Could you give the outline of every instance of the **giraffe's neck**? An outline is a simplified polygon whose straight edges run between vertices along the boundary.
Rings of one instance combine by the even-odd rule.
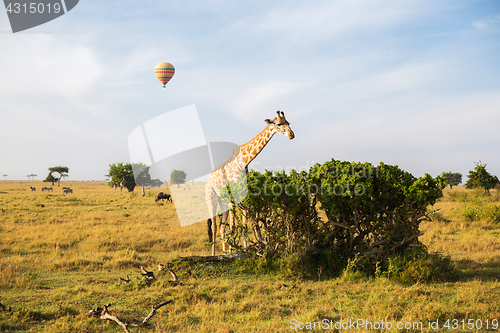
[[[250,162],[258,155],[271,139],[275,133],[273,129],[272,125],[268,125],[263,131],[250,141],[243,145],[239,146],[240,150],[239,159],[239,166],[247,167]]]

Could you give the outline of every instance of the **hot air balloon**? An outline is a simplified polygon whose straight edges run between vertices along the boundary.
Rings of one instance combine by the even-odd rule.
[[[167,62],[162,62],[158,64],[157,64],[155,68],[155,74],[159,80],[163,85],[163,89],[165,86],[170,80],[173,76],[175,72],[175,69],[173,65]]]

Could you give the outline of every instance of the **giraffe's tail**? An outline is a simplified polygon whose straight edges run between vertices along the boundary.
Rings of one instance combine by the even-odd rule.
[[[207,228],[209,243],[212,243],[213,241],[212,224],[212,220],[209,218],[207,221]]]

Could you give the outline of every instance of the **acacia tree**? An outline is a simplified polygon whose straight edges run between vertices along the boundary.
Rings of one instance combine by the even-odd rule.
[[[148,166],[142,163],[133,163],[132,165],[132,169],[133,171],[136,184],[142,188],[142,196],[145,196],[145,186],[158,186],[162,185],[162,182],[158,179],[151,179],[151,177],[149,173],[150,166]]]
[[[462,183],[462,174],[456,172],[454,173],[450,172],[443,172],[441,175],[445,183],[445,184],[450,186],[450,189],[452,189],[452,186],[456,186]]]
[[[179,188],[179,184],[184,184],[186,180],[187,175],[185,171],[181,170],[174,170],[171,172],[170,179],[171,184],[177,184]]]
[[[45,180],[42,181],[45,182],[51,182],[52,185],[55,185],[53,184],[59,180],[51,174],[53,173],[49,173],[49,174]]]
[[[6,176],[7,178],[8,174],[3,174],[5,175],[1,175],[4,177],[4,181],[6,181]]]
[[[465,185],[466,189],[479,188],[483,188],[487,193],[491,189],[495,188],[499,183],[498,177],[490,174],[486,170],[486,164],[482,164],[480,160],[477,164],[476,162],[474,170],[470,170],[468,175],[468,179]]]
[[[105,176],[110,178],[108,184],[110,187],[114,187],[119,184],[124,180],[125,182],[125,186],[129,192],[133,191],[136,185],[132,166],[130,163],[126,163],[120,162],[121,163],[110,164],[109,167],[110,168],[108,174]]]
[[[52,183],[53,186],[55,181],[59,182],[58,183],[58,186],[60,186],[60,181],[63,177],[67,177],[68,176],[69,168],[64,166],[56,166],[54,167],[50,167],[49,170],[49,174],[46,179],[45,181],[49,182],[53,182]],[[55,172],[59,174],[59,177],[57,178],[52,175]]]

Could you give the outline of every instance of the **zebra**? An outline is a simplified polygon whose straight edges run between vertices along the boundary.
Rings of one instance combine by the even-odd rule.
[[[67,187],[65,188],[63,188],[63,194],[73,193],[73,190]]]
[[[31,187],[30,185],[30,189],[32,192],[36,191],[36,188],[35,187]]]
[[[43,187],[42,190],[42,192],[47,191],[53,191],[53,188],[51,187]]]

